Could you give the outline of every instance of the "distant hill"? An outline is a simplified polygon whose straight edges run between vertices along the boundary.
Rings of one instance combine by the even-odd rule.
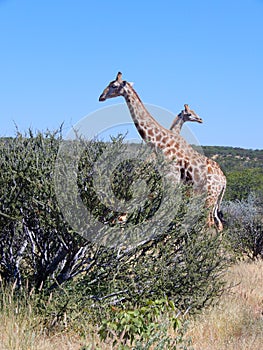
[[[259,150],[245,149],[236,147],[214,146],[202,146],[202,150],[206,156],[216,161],[222,168],[225,172],[229,172],[237,170],[242,170],[254,168],[261,168],[263,173],[263,150]]]

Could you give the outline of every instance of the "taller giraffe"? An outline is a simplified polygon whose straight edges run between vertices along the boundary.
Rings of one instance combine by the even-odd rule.
[[[99,101],[104,101],[107,99],[122,96],[124,97],[135,125],[143,140],[155,148],[159,148],[167,159],[171,161],[177,184],[181,181],[192,183],[195,191],[206,191],[207,195],[206,200],[206,205],[210,208],[209,219],[209,226],[216,224],[219,231],[222,231],[223,225],[219,216],[219,207],[226,185],[226,179],[223,173],[217,164],[211,160],[203,156],[196,151],[179,135],[163,127],[152,117],[143,104],[138,95],[130,83],[122,80],[122,75],[119,71],[115,80],[110,82],[99,97]]]

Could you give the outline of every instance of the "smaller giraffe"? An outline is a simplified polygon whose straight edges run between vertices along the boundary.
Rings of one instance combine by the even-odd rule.
[[[170,127],[170,130],[174,132],[175,134],[179,134],[181,130],[184,123],[188,121],[190,122],[194,122],[203,123],[203,121],[194,111],[189,108],[188,104],[186,104],[184,105],[185,109],[180,112],[175,118],[173,122]]]
[[[226,186],[226,179],[220,168],[216,162],[211,159],[201,155],[203,161],[207,163],[208,168],[208,172],[207,176],[210,181],[214,178],[217,179],[221,178],[222,185],[216,187],[214,186],[213,190],[216,194],[217,199],[215,202],[211,194],[212,185],[208,185],[208,195],[206,201],[208,207],[212,207],[213,209],[209,214],[209,225],[211,226],[214,221],[221,232],[223,230],[222,219],[222,214],[220,210],[220,207],[222,199],[223,198]],[[203,123],[203,121],[194,111],[190,109],[188,104],[184,104],[185,109],[183,110],[176,116],[171,125],[170,130],[177,135],[179,135],[181,131],[183,124],[188,121],[194,122]]]

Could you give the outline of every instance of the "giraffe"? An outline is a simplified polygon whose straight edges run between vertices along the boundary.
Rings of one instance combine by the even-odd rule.
[[[222,221],[217,217],[222,215],[220,211],[220,206],[226,187],[226,179],[225,175],[224,175],[216,162],[204,156],[203,157],[203,162],[209,164],[209,172],[212,174],[208,176],[212,178],[219,176],[222,182],[222,185],[218,187],[217,191],[217,196],[218,200],[214,208],[214,212],[213,216],[214,216],[222,230],[223,228],[220,223]],[[183,124],[188,121],[194,122],[203,123],[203,120],[194,111],[190,109],[188,104],[184,104],[185,109],[180,112],[175,118],[170,126],[170,130],[176,134],[180,134]],[[213,202],[211,196],[208,196],[207,200],[212,206]],[[202,154],[201,157],[202,159]]]
[[[160,125],[151,115],[146,109],[137,93],[132,86],[133,85],[122,79],[122,73],[118,72],[116,79],[110,82],[99,97],[99,101],[104,101],[110,98],[114,98],[120,96],[124,97],[134,123],[140,135],[144,141],[155,149],[161,150],[167,160],[171,162],[172,170],[177,184],[181,181],[192,184],[195,192],[206,192],[206,204],[209,209],[209,213],[208,222],[209,226],[215,225],[219,231],[223,231],[223,225],[220,216],[219,208],[226,186],[226,179],[222,171],[217,163],[199,153],[190,146],[180,134],[176,134]]]
[[[175,118],[172,123],[170,127],[170,130],[174,132],[176,134],[180,134],[180,132],[184,123],[188,121],[190,122],[194,122],[203,123],[203,121],[194,111],[189,108],[188,104],[186,104],[184,105],[185,109],[180,112]]]

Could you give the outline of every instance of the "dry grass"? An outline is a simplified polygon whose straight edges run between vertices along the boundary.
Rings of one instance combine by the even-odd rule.
[[[83,333],[81,337],[66,327],[60,332],[54,330],[53,334],[48,333],[43,321],[43,317],[37,314],[34,305],[34,300],[27,300],[22,294],[20,299],[17,301],[13,294],[13,290],[2,290],[0,288],[2,308],[0,311],[0,350],[48,350],[52,349],[67,350],[109,350],[110,348],[108,344],[104,344],[100,342],[99,336],[93,336],[91,335],[97,332],[91,331],[90,325],[87,325],[86,334]]]
[[[261,350],[263,346],[263,261],[259,262],[241,262],[230,269],[228,275],[228,281],[235,286],[223,296],[218,305],[202,313],[195,321],[191,323],[189,334],[192,338],[193,344],[195,350],[251,350]]]
[[[15,285],[12,289],[8,290],[0,288],[1,298],[0,325],[0,350],[43,350],[52,349],[71,350],[80,349],[80,344],[77,337],[68,333],[66,334],[57,334],[53,336],[47,336],[42,317],[37,314],[34,308],[34,304],[26,294],[21,296],[18,300],[13,296]]]
[[[46,334],[40,323],[37,328],[34,319],[34,327],[33,329],[29,316],[26,320],[19,317],[3,317],[0,321],[0,350],[48,350],[52,349],[67,350],[107,350],[111,349],[111,345],[100,342],[99,337],[94,340],[88,333],[86,336],[82,337],[72,333],[69,330],[62,333],[58,333],[51,336]]]
[[[218,305],[205,311],[194,320],[190,324],[187,336],[191,336],[193,343],[194,350],[253,350],[261,350],[263,342],[263,261],[250,263],[246,262],[241,262],[231,268],[228,274],[228,281],[235,286],[223,296]],[[0,350],[46,350],[51,349],[70,350],[91,349],[110,349],[112,345],[101,343],[98,338],[94,347],[91,346],[92,342],[88,329],[86,335],[82,339],[68,330],[62,333],[51,336],[47,335],[40,317],[34,314],[27,303],[15,303],[11,295],[7,294],[4,300],[4,307],[0,314]]]

